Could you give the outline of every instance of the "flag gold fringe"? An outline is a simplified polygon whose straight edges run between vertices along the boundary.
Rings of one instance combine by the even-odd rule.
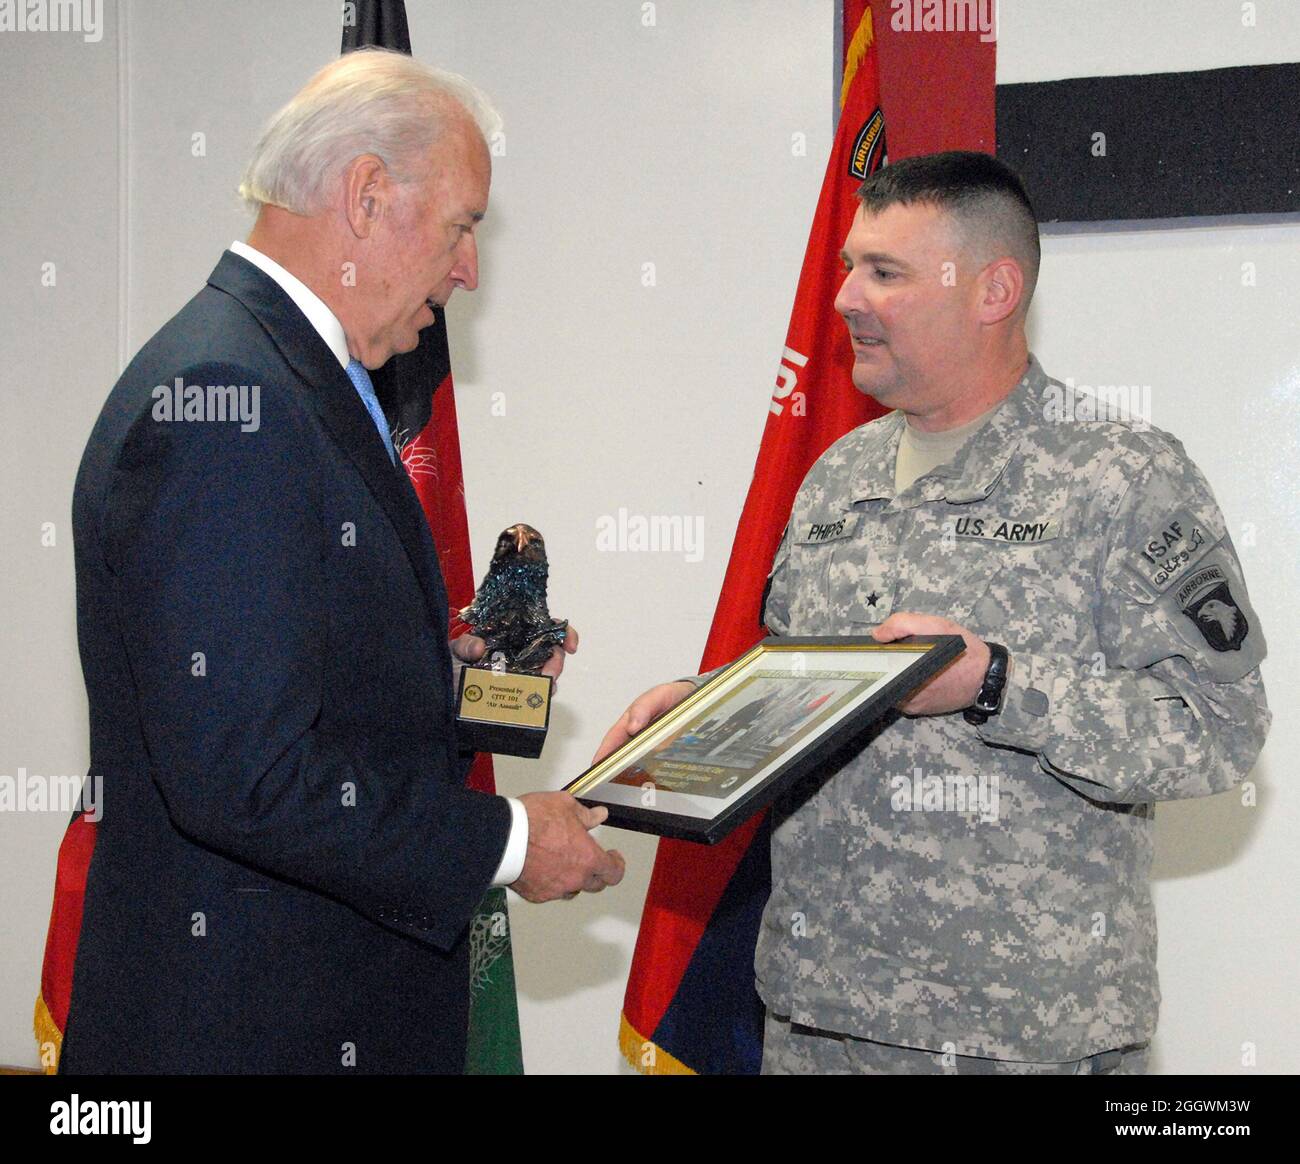
[[[53,1075],[57,1074],[59,1058],[61,1054],[63,1036],[49,1011],[42,994],[38,994],[35,1006],[33,1025],[35,1035],[41,1054],[42,1065],[46,1074]],[[48,1043],[54,1046],[54,1064],[45,1064],[45,1048]]]
[[[874,36],[871,10],[868,5],[846,51],[839,105],[843,108],[852,83],[859,66],[866,56],[873,42]]]
[[[626,1060],[634,1069],[645,1075],[696,1075],[696,1072],[649,1040],[644,1038],[623,1015],[620,1022],[619,1043],[620,1049]],[[650,1053],[651,1064],[646,1065],[647,1049]]]

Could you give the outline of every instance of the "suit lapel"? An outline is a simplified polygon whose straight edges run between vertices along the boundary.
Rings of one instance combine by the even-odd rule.
[[[207,282],[238,300],[255,316],[305,386],[312,405],[333,438],[357,468],[395,528],[421,584],[435,629],[445,634],[449,619],[449,604],[427,520],[403,466],[393,465],[371,418],[352,383],[330,349],[295,304],[275,281],[243,258],[226,251]]]

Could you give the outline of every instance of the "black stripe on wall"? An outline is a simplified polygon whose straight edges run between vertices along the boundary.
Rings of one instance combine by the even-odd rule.
[[[997,156],[1021,174],[1040,222],[1109,220],[1300,211],[1300,120],[1295,105],[1300,86],[1300,63],[1187,72],[1087,78],[996,86]]]

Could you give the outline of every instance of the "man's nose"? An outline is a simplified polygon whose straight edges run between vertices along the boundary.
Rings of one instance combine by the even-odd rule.
[[[472,234],[467,234],[461,246],[460,251],[456,264],[453,268],[452,277],[456,284],[471,292],[476,289],[478,282],[478,261],[476,240]]]
[[[834,300],[834,310],[843,317],[856,310],[860,310],[860,305],[861,296],[856,294],[852,285],[852,272],[848,272],[842,282]]]

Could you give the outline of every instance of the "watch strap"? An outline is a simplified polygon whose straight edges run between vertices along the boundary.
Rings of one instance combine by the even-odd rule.
[[[977,725],[982,724],[1000,712],[1009,670],[1009,654],[1007,648],[1000,643],[986,642],[990,652],[989,663],[979,692],[973,705],[962,712],[967,722]]]

